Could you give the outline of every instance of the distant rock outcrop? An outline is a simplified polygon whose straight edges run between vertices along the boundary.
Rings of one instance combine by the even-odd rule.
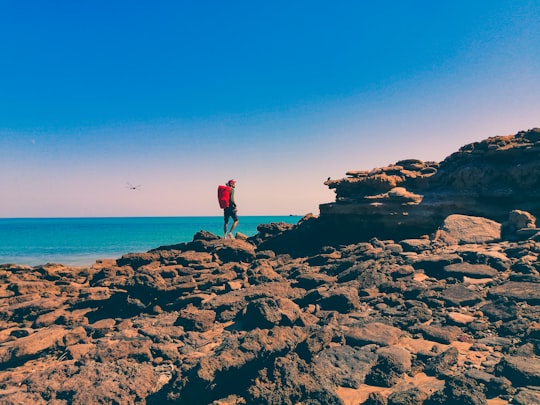
[[[305,246],[335,245],[361,240],[368,240],[372,237],[397,239],[414,238],[433,235],[446,217],[457,214],[487,218],[502,224],[504,230],[516,231],[515,227],[535,228],[525,217],[520,220],[509,218],[509,212],[525,211],[536,217],[540,216],[540,127],[510,136],[498,136],[464,146],[441,162],[425,162],[413,159],[403,160],[391,165],[367,171],[349,171],[344,179],[328,180],[324,183],[336,192],[336,202],[320,204],[320,216],[311,220],[266,245],[270,248],[279,250],[296,246],[299,254],[306,254]],[[520,231],[529,235],[533,229]]]
[[[416,237],[434,232],[434,227],[441,223],[443,219],[452,214],[459,214],[484,217],[500,222],[508,221],[508,211],[521,210],[529,212],[536,216],[540,216],[540,127],[511,136],[498,136],[463,146],[458,152],[452,154],[440,163],[404,160],[390,166],[367,171],[352,171],[347,173],[348,177],[340,180],[329,180],[325,184],[336,191],[336,202],[320,205],[321,219],[339,229],[359,235],[397,238],[404,237]]]

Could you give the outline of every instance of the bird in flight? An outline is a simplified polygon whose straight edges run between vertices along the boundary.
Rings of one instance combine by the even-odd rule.
[[[126,186],[127,188],[131,190],[141,190],[139,189],[143,186],[141,185],[133,186],[133,185],[128,182],[127,181]]]

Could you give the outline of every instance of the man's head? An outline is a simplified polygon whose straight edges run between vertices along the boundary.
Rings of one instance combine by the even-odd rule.
[[[227,184],[227,185],[231,187],[235,187],[236,181],[237,180],[232,179],[228,181]]]

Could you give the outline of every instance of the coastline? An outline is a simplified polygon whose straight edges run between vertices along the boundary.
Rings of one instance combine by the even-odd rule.
[[[162,217],[72,217],[50,218],[0,218],[0,264],[13,263],[21,265],[35,266],[47,263],[60,263],[66,265],[79,267],[92,265],[98,260],[115,259],[126,253],[147,251],[157,246],[191,241],[194,234],[202,229],[219,235],[222,231],[222,216],[183,216],[177,217],[166,216]],[[256,234],[258,225],[270,222],[283,222],[296,223],[302,217],[289,215],[273,216],[240,216],[241,223],[236,230],[249,237]]]

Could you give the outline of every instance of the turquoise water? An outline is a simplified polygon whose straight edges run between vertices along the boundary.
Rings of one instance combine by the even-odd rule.
[[[126,218],[46,218],[0,219],[0,263],[13,263],[32,266],[48,263],[60,263],[76,266],[85,266],[93,264],[97,259],[118,258],[128,252],[145,252],[159,246],[191,241],[196,232],[203,230],[219,235],[223,234],[223,217],[218,217],[148,217]],[[297,223],[301,217],[297,216],[242,216],[236,231],[251,236],[256,235],[258,224],[277,222]]]

